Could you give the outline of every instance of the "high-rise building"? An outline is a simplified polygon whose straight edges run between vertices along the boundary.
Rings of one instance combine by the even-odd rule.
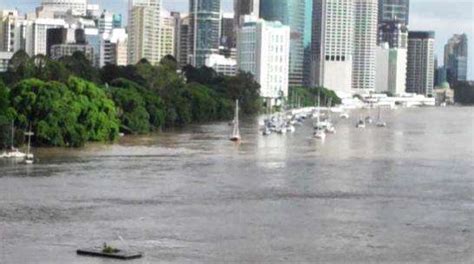
[[[269,99],[269,104],[274,104],[277,98],[288,96],[288,83],[290,40],[290,27],[278,22],[270,22],[260,19],[259,20],[249,21],[244,23],[238,33],[237,38],[237,49],[238,53],[237,58],[238,66],[239,70],[252,73],[256,81],[261,85],[260,94],[263,97]]]
[[[218,54],[220,35],[220,11],[221,5],[220,0],[190,0],[189,10],[190,22],[190,48],[189,55],[191,59],[190,63],[196,67],[204,66],[206,57],[212,54]]]
[[[234,29],[236,35],[238,31],[238,30],[242,25],[243,24],[242,17],[248,15],[258,18],[259,16],[260,4],[260,0],[234,0],[234,24],[235,28]]]
[[[393,22],[400,23],[405,25],[409,25],[409,0],[379,0],[378,17],[378,24],[380,25],[387,22]]]
[[[408,28],[405,24],[396,22],[386,22],[379,25],[378,28],[378,44],[384,43],[388,43],[390,48],[401,48],[406,49],[408,44]]]
[[[180,67],[181,68],[189,64],[190,38],[189,36],[190,32],[190,20],[189,16],[185,16],[180,19],[179,27],[180,29],[179,36],[177,36],[179,44],[179,50],[178,48],[177,58],[176,58]]]
[[[70,10],[71,10],[73,14],[80,15],[86,15],[87,5],[87,0],[43,0],[41,6],[46,10],[51,11],[55,13],[65,13]]]
[[[377,30],[377,11],[378,5],[377,0],[354,0],[354,36],[353,59],[352,88],[353,89],[358,92],[365,91],[371,91],[375,90],[376,60]]]
[[[304,39],[303,44],[304,42],[304,48],[303,71],[303,85],[309,87],[311,84],[311,65],[312,47],[311,43],[312,39],[312,20],[313,4],[313,0],[305,0],[305,22]]]
[[[468,39],[466,34],[456,34],[451,38],[450,38],[444,48],[444,64],[447,74],[447,80],[453,87],[457,81],[467,81],[467,73],[468,51]]]
[[[15,10],[1,10],[0,13],[0,51],[9,52],[14,52],[15,33],[16,21],[18,18],[18,12]]]
[[[289,86],[301,86],[303,83],[303,73],[304,51],[305,12],[305,1],[299,0],[260,0],[260,18],[261,18],[267,21],[278,21],[285,25],[289,26],[291,30],[290,38],[291,38],[290,56],[289,79]]]
[[[77,43],[84,44],[86,43],[84,31],[83,29],[65,28],[52,28],[47,30],[47,37],[46,50],[47,54],[45,55],[51,56],[51,48],[53,45],[73,43]]]
[[[312,66],[312,86],[322,86],[343,93],[350,93],[352,85],[352,73],[353,59],[352,59],[354,36],[354,5],[353,0],[314,0],[313,5]]]
[[[174,56],[175,52],[175,18],[167,11],[162,10],[161,15],[160,35],[159,48],[159,53],[160,61],[164,57],[168,55]]]
[[[395,48],[390,48],[389,43],[383,43],[377,47],[376,80],[376,87],[375,91],[380,93],[384,92],[388,92],[393,95],[401,95],[405,93],[406,89],[406,75],[407,53],[407,49]]]
[[[67,27],[67,25],[63,19],[41,18],[36,18],[38,19],[28,20],[24,27],[24,33],[25,45],[24,47],[29,56],[35,56],[40,54],[47,55],[47,33],[48,29],[55,28],[60,28]]]
[[[104,33],[108,32],[107,33],[111,31],[114,25],[114,14],[105,10],[104,10],[100,16],[98,20],[98,26],[99,32],[100,34]]]
[[[221,36],[220,45],[224,46],[224,48],[229,49],[233,48],[237,45],[235,44],[236,38],[236,33],[234,30],[234,17],[232,13],[224,13],[222,14],[221,23]]]
[[[435,33],[431,31],[410,31],[408,39],[407,77],[407,85],[406,83],[407,92],[425,95],[429,96],[433,94],[434,70],[434,49]]]
[[[51,59],[56,60],[66,56],[70,56],[74,54],[76,52],[82,52],[87,59],[92,63],[95,61],[93,47],[87,44],[65,43],[67,44],[56,44],[51,47]]]
[[[128,37],[126,32],[124,28],[114,28],[110,32],[102,34],[100,49],[99,67],[102,67],[107,64],[120,65],[127,65],[127,41]]]
[[[128,46],[128,63],[135,64],[143,58],[147,59],[152,64],[158,64],[160,61],[160,27],[161,21],[160,17],[161,13],[161,0],[129,0]]]

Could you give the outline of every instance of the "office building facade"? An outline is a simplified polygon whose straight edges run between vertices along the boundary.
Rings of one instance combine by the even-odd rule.
[[[197,67],[204,66],[206,57],[212,54],[218,54],[220,39],[220,16],[221,0],[191,0],[189,5],[190,27],[189,42],[191,43],[189,53],[191,64]]]
[[[290,38],[291,40],[290,55],[289,78],[289,86],[301,86],[303,82],[304,45],[305,21],[305,9],[306,5],[305,1],[299,0],[260,0],[260,18],[261,18],[267,21],[278,21],[285,25],[289,26],[291,30]]]
[[[161,0],[130,0],[129,4],[128,43],[128,63],[135,64],[143,58],[147,59],[152,64],[158,64],[160,60],[160,46],[161,4]]]
[[[311,82],[312,86],[322,86],[340,93],[350,93],[352,86],[352,77],[353,59],[352,59],[354,35],[354,4],[352,0],[316,0],[313,2],[312,59],[312,70]]]
[[[377,11],[378,5],[377,0],[354,0],[354,31],[353,62],[352,85],[352,89],[356,92],[371,91],[375,90],[376,60],[377,30]]]
[[[406,83],[407,92],[430,96],[433,94],[434,78],[434,51],[435,33],[431,31],[409,31],[408,46],[407,69],[407,85]]]
[[[250,72],[261,86],[260,93],[261,97],[268,98],[270,104],[275,104],[278,98],[288,96],[288,80],[290,48],[290,27],[278,22],[271,22],[260,19],[255,21],[248,21],[243,24],[237,35],[237,59],[239,71]]]

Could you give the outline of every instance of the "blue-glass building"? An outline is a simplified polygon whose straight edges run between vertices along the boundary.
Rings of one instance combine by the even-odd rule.
[[[290,26],[291,33],[290,36],[291,40],[290,47],[289,86],[301,86],[303,83],[304,47],[305,33],[305,18],[306,0],[260,0],[260,17],[265,20],[270,21],[280,21],[282,24]]]
[[[206,56],[211,54],[218,53],[220,40],[219,38],[220,32],[220,0],[190,0],[189,10],[190,16],[190,33],[189,35],[190,39],[189,43],[191,43],[189,53],[191,57],[190,63],[197,67],[205,65]]]

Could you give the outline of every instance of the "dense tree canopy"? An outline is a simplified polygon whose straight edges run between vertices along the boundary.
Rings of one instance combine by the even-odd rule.
[[[15,125],[19,128],[25,130],[31,127],[35,134],[34,141],[37,145],[56,146],[81,146],[88,141],[107,141],[114,140],[118,134],[118,121],[114,102],[107,98],[105,91],[101,89],[94,84],[75,77],[70,77],[66,84],[55,81],[46,82],[38,79],[29,79],[21,81],[12,88],[10,96],[12,106],[16,111],[16,118]]]
[[[6,73],[0,76],[11,89],[0,84],[0,148],[6,147],[12,120],[21,135],[31,125],[35,134],[33,141],[35,145],[56,146],[80,146],[89,141],[107,141],[114,140],[120,131],[127,133],[147,133],[158,130],[164,127],[181,126],[194,122],[202,122],[215,120],[228,119],[232,117],[235,99],[240,99],[243,113],[250,115],[258,112],[261,102],[259,95],[259,85],[253,80],[251,75],[242,73],[235,77],[226,77],[219,75],[211,68],[203,67],[197,69],[189,65],[183,69],[183,75],[179,74],[177,61],[171,56],[165,56],[158,65],[151,65],[147,60],[143,59],[135,65],[120,66],[107,65],[100,69],[94,68],[82,53],[78,52],[55,61],[41,55],[30,57],[23,51],[19,51],[13,56]]]

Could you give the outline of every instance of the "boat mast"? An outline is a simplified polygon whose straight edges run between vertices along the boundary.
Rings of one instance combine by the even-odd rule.
[[[14,120],[12,120],[11,133],[11,147],[13,150],[14,146]]]

